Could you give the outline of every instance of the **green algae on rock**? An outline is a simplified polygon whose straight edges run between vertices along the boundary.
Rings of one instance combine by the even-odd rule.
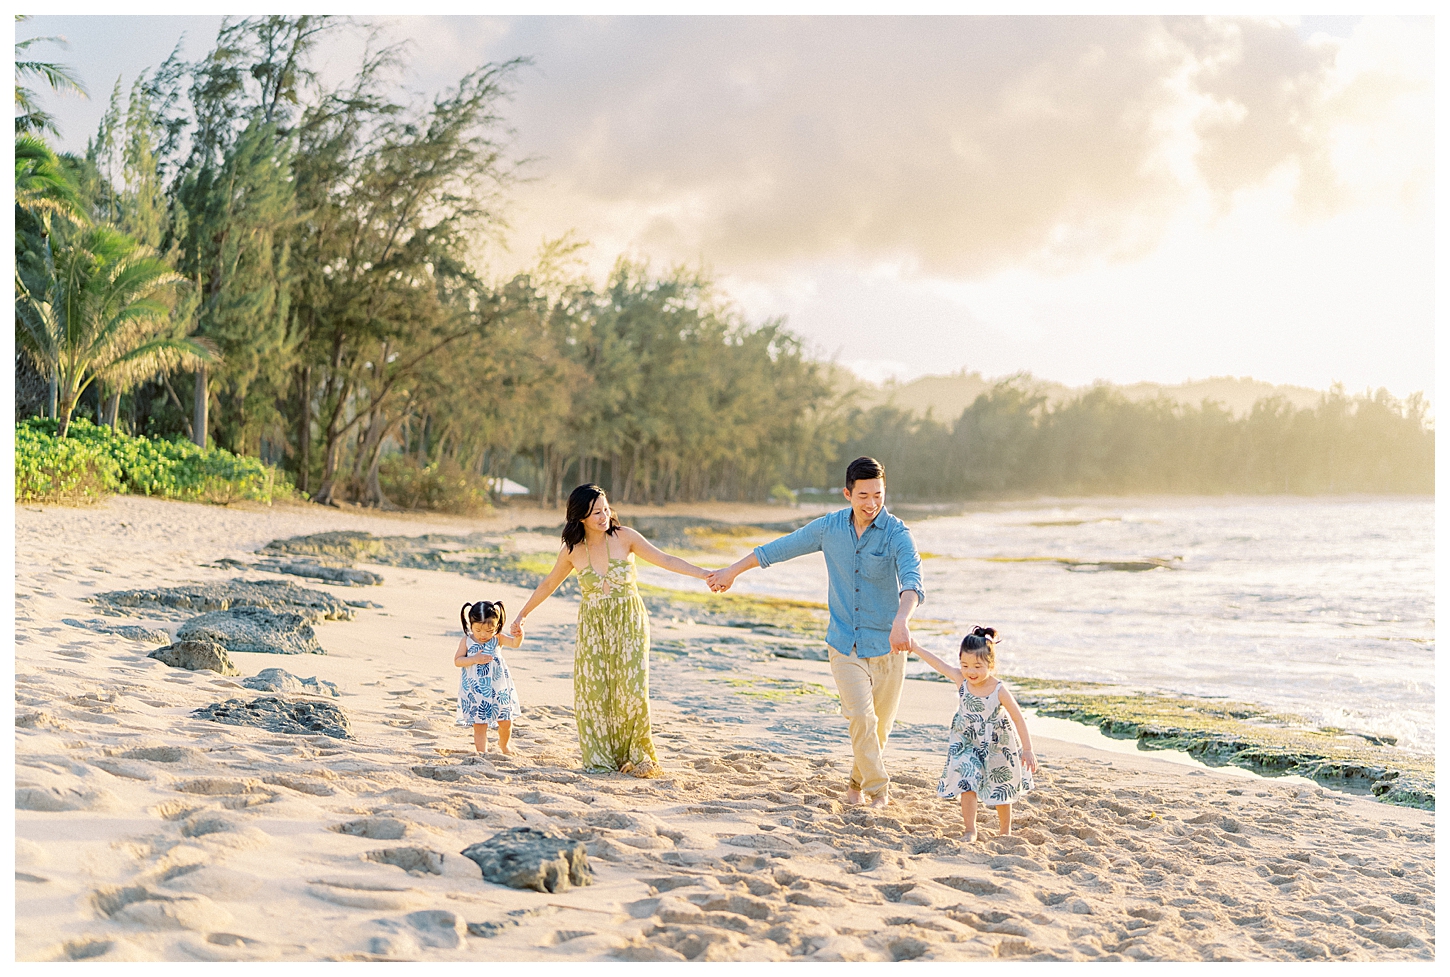
[[[824,639],[827,621],[827,605],[818,602],[740,594],[683,591],[640,583],[639,590],[646,605],[652,614],[683,617],[695,622],[720,626],[747,628],[763,633],[786,637],[808,637]]]
[[[1043,715],[1095,725],[1107,736],[1137,740],[1141,749],[1179,749],[1211,765],[1234,765],[1267,775],[1294,774],[1331,787],[1365,790],[1388,804],[1435,809],[1434,758],[1397,749],[1391,736],[1318,726],[1299,716],[1277,713],[1249,704],[1118,688],[1091,683],[1055,682],[1010,678],[1018,702]]]

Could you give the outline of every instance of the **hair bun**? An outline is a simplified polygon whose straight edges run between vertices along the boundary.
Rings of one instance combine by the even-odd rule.
[[[972,633],[975,636],[987,639],[987,640],[996,641],[996,629],[991,627],[974,626]]]

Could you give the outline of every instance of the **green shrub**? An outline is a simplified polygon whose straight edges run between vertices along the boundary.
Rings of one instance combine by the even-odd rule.
[[[379,480],[385,496],[396,505],[406,509],[421,509],[467,515],[488,511],[491,507],[488,483],[481,475],[464,470],[450,459],[422,467],[411,457],[394,455],[382,460],[379,469]]]
[[[123,490],[121,469],[111,455],[94,444],[72,439],[59,439],[24,423],[17,425],[15,451],[16,500],[20,501],[51,500],[75,502],[94,501],[108,494]]]
[[[284,474],[254,458],[238,456],[219,448],[203,449],[186,440],[173,441],[127,436],[79,417],[72,420],[67,438],[55,438],[55,420],[34,418],[16,424],[16,499],[80,500],[117,492],[223,504],[244,499],[268,502],[295,494]]]
[[[782,483],[777,483],[770,489],[770,499],[772,502],[790,505],[796,505],[798,500],[797,493],[793,491]]]

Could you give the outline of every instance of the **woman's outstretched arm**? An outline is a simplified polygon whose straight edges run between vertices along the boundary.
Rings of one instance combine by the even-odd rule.
[[[963,680],[960,668],[925,649],[912,637],[910,646],[910,650],[927,663],[935,670],[955,683],[959,686]]]
[[[510,632],[515,632],[521,629],[522,623],[529,613],[551,595],[563,582],[572,570],[574,566],[568,559],[566,550],[562,548],[554,566],[546,577],[542,580],[521,610],[516,614]]]
[[[627,527],[622,527],[617,531],[617,535],[623,537],[629,544],[631,552],[637,553],[646,561],[671,571],[700,579],[706,578],[710,572],[683,559],[663,552],[652,544],[637,531]]]

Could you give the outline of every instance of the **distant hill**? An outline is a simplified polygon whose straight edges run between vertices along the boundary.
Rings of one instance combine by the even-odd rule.
[[[864,381],[844,369],[836,374],[844,389],[856,383],[858,403],[867,407],[889,404],[923,417],[930,410],[936,421],[950,423],[999,380],[984,378],[978,372],[927,376],[905,383],[889,382],[880,386]],[[1131,400],[1148,400],[1162,395],[1185,405],[1199,406],[1205,399],[1219,402],[1236,416],[1246,415],[1259,399],[1277,394],[1299,408],[1312,408],[1319,403],[1322,392],[1304,387],[1272,384],[1246,377],[1216,377],[1174,385],[1143,382],[1114,388]],[[1049,404],[1054,406],[1086,391],[1091,387],[1072,387],[1027,376],[1024,381],[1046,396]]]

